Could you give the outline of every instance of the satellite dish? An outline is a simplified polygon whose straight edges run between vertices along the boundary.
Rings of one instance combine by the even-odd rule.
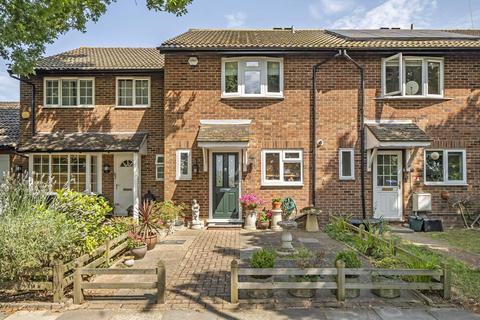
[[[419,84],[415,81],[412,80],[412,81],[407,82],[405,87],[406,95],[415,95],[418,93],[419,89]]]

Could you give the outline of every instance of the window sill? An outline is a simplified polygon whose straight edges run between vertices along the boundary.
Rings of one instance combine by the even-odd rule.
[[[222,95],[221,98],[221,100],[284,100],[284,96],[264,96],[266,95],[258,96],[243,96],[239,95],[233,96],[228,96]]]
[[[114,109],[141,109],[139,110],[143,109],[147,109],[150,108],[150,105],[146,106],[114,106]]]
[[[264,187],[302,187],[305,185],[302,183],[280,183],[270,184],[262,183],[261,186]]]
[[[353,177],[350,177],[346,178],[339,178],[340,181],[355,181],[355,178]]]
[[[41,106],[42,108],[47,109],[93,109],[96,107],[93,105],[91,106]]]
[[[440,101],[446,101],[453,100],[453,98],[445,97],[439,97],[419,96],[386,96],[382,97],[375,97],[374,100],[380,100],[380,101],[384,100],[388,101],[389,100],[407,100],[409,101],[413,100]]]
[[[424,185],[427,186],[434,186],[447,187],[464,186],[468,186],[468,183],[440,183],[424,182]]]

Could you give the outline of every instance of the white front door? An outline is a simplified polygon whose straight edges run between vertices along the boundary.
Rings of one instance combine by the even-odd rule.
[[[373,182],[374,218],[378,218],[382,217],[389,220],[397,220],[402,218],[402,151],[378,151],[375,159],[374,159]]]
[[[133,169],[133,154],[116,154],[114,157],[114,165],[115,169],[114,174],[114,189],[115,215],[127,215],[129,208],[133,210],[133,182],[134,184],[133,177],[134,174]]]
[[[1,185],[4,181],[5,177],[9,174],[10,168],[10,155],[6,154],[8,155],[0,155],[0,183]]]

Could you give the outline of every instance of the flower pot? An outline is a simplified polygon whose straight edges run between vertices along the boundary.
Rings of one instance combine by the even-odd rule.
[[[281,207],[281,202],[272,202],[272,210],[279,210]]]
[[[267,289],[252,289],[247,291],[247,295],[251,298],[256,299],[265,299],[273,297],[273,290]],[[249,276],[251,277],[249,277],[252,282],[260,282],[262,283],[273,282],[273,276],[261,277]]]
[[[371,292],[376,295],[383,298],[391,299],[395,298],[400,297],[401,293],[399,289],[371,289]],[[389,283],[396,282],[399,280],[394,277],[392,277],[391,277],[376,275],[372,276],[372,282],[381,283]]]
[[[244,227],[245,229],[254,230],[256,229],[257,214],[256,213],[254,210],[247,210],[245,214],[245,222]]]
[[[144,246],[136,248],[131,249],[130,251],[132,256],[134,256],[134,259],[137,260],[143,259],[147,252],[147,245],[144,245]]]
[[[315,296],[316,294],[316,289],[288,289],[288,293],[294,297],[301,298],[311,298]],[[316,282],[312,279],[313,280],[306,279],[302,276],[290,276],[289,279],[293,282]]]
[[[270,225],[270,221],[258,221],[257,226],[258,229],[264,230],[268,229]]]
[[[147,246],[147,250],[151,250],[156,246],[157,242],[157,233],[146,238],[145,241]]]

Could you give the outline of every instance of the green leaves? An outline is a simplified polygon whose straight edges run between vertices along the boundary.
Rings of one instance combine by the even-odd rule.
[[[44,52],[47,44],[53,43],[59,36],[71,30],[86,31],[86,24],[90,21],[97,22],[102,15],[106,12],[108,7],[115,0],[38,0],[34,1],[18,0],[0,0],[0,57],[10,62],[10,69],[16,74],[23,76],[34,74],[34,67]],[[147,0],[147,8],[151,10],[169,12],[179,16],[187,12],[186,8],[193,0]]]

